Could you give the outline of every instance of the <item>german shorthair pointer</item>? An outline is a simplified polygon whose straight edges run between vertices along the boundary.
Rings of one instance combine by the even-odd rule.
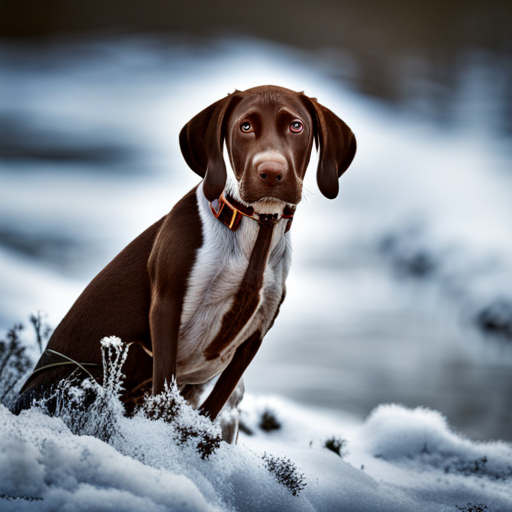
[[[331,111],[306,95],[276,86],[263,86],[233,93],[206,108],[186,124],[180,134],[181,149],[187,165],[204,180],[177,203],[170,213],[143,232],[93,279],[55,330],[34,372],[22,389],[17,408],[27,408],[38,393],[76,369],[69,361],[101,367],[100,339],[114,335],[132,345],[124,367],[126,404],[139,391],[152,385],[152,394],[162,393],[166,384],[176,379],[183,395],[205,415],[214,420],[227,402],[236,406],[243,394],[242,375],[260,347],[263,338],[273,324],[285,295],[285,282],[291,262],[290,228],[296,206],[301,201],[303,180],[314,142],[320,150],[317,180],[321,193],[331,200],[338,195],[338,179],[350,165],[356,152],[356,140],[350,128]],[[203,403],[199,402],[203,387],[216,379],[213,389]],[[234,435],[232,427],[223,433],[230,442]],[[230,165],[226,166],[223,156],[224,141]]]

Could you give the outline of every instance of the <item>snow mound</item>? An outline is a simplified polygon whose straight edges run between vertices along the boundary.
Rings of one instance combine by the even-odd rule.
[[[371,414],[360,433],[364,440],[367,450],[375,456],[390,461],[411,461],[443,468],[446,473],[455,472],[483,476],[498,480],[512,479],[512,447],[504,442],[475,443],[451,431],[445,418],[438,412],[423,408],[409,410],[397,405],[384,405],[379,407]]]
[[[512,512],[512,446],[499,442],[475,443],[454,433],[439,413],[424,409],[409,410],[397,405],[379,406],[361,426],[322,412],[302,408],[283,399],[248,397],[243,416],[246,434],[241,434],[238,445],[221,444],[209,457],[203,458],[194,443],[178,443],[173,424],[160,419],[152,420],[139,413],[132,418],[118,417],[108,443],[90,436],[74,434],[60,418],[47,416],[35,407],[16,416],[0,405],[0,510],[5,511],[244,511],[338,511],[365,512],[417,511],[456,512],[456,505],[486,503],[489,512]],[[278,460],[307,485],[295,495],[270,471],[264,457]],[[324,447],[328,435],[342,436],[347,440],[348,454],[344,459]],[[275,412],[280,426],[272,431],[261,430],[261,414],[263,410]],[[482,469],[471,466],[476,460]]]
[[[21,510],[100,511],[104,510],[121,511],[204,511],[215,510],[206,500],[195,484],[186,476],[146,465],[130,457],[121,454],[112,447],[93,437],[73,435],[60,419],[48,417],[35,409],[22,412],[17,418],[0,405],[0,418],[3,434],[0,440],[0,493],[5,497],[0,502],[2,511]]]

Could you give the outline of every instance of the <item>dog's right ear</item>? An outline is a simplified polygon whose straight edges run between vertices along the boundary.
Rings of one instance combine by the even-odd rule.
[[[183,156],[191,169],[204,179],[203,189],[205,197],[210,201],[218,199],[224,189],[227,177],[225,163],[223,157],[223,144],[225,137],[225,128],[227,117],[237,101],[237,90],[235,92],[209,106],[194,117],[183,127],[180,133],[180,145]]]

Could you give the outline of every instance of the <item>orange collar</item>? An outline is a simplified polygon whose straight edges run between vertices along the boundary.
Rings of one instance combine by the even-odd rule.
[[[209,203],[212,213],[215,217],[232,231],[236,231],[239,227],[243,216],[245,216],[252,219],[260,224],[276,224],[283,219],[287,220],[286,232],[290,229],[295,211],[295,207],[291,208],[286,206],[281,216],[278,214],[257,214],[252,207],[247,207],[228,195],[227,198],[223,192],[217,201],[218,204],[214,206],[212,202]]]

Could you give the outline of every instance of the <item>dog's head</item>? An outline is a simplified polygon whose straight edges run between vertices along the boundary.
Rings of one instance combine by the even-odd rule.
[[[225,140],[239,198],[245,203],[251,205],[263,200],[280,201],[290,204],[298,204],[302,196],[303,179],[309,162],[313,141],[320,152],[317,179],[319,188],[323,195],[331,199],[338,195],[338,179],[350,165],[356,152],[356,140],[350,128],[331,111],[306,95],[276,86],[263,86],[241,91],[236,91],[202,111],[186,124],[180,134],[180,145],[184,158],[191,169],[204,179],[204,194],[208,200],[213,201],[218,198],[226,186],[227,174],[223,154],[223,145]]]

